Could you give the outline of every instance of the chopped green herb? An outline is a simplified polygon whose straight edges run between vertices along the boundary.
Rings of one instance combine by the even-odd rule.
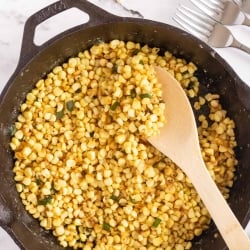
[[[17,130],[15,125],[12,125],[10,128],[11,137],[12,136],[14,136]]]
[[[71,100],[66,102],[66,106],[68,110],[68,111],[72,112],[74,108],[75,103],[73,102],[75,101]]]
[[[138,49],[134,49],[132,52],[132,56],[134,56],[138,54],[140,50]]]
[[[153,222],[152,226],[156,228],[157,226],[158,228],[159,223],[160,225],[161,219],[157,217],[156,217],[154,222]]]
[[[143,60],[140,60],[139,63],[140,64],[144,65],[144,64]]]
[[[115,195],[112,194],[110,197],[111,199],[117,202],[118,200],[119,202],[119,197]]]
[[[56,120],[59,120],[63,118],[64,114],[64,109],[60,110],[62,111],[56,112],[55,116],[56,114]]]
[[[97,38],[93,41],[94,45],[98,45],[102,43],[104,43],[104,42],[101,38]]]
[[[39,187],[42,183],[42,181],[41,180],[37,178],[35,181],[35,182]]]
[[[135,89],[132,89],[130,92],[130,96],[132,99],[136,97],[136,93]]]
[[[105,222],[104,221],[102,228],[107,231],[110,231],[110,227],[111,228],[109,224]]]
[[[51,203],[52,199],[52,197],[53,196],[49,195],[44,198],[38,201],[38,205],[46,205],[50,203]]]
[[[138,202],[136,200],[131,197],[129,197],[131,203],[136,204]]]
[[[93,131],[89,133],[90,137],[93,137],[95,132]]]
[[[54,194],[58,191],[56,190],[53,182],[52,181],[51,189],[51,193]]]
[[[147,93],[142,93],[144,94],[140,94],[140,98],[143,98],[141,99],[146,98],[151,98],[152,96],[151,95]]]
[[[118,72],[118,67],[115,63],[112,68],[112,72],[113,74],[117,74]]]
[[[115,111],[119,105],[119,102],[116,101],[111,105],[110,109],[113,111]]]

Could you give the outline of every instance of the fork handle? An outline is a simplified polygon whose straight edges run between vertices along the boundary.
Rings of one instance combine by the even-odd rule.
[[[233,38],[233,43],[232,41],[231,47],[234,47],[239,49],[249,54],[250,54],[250,47],[247,46],[238,41],[236,38]]]

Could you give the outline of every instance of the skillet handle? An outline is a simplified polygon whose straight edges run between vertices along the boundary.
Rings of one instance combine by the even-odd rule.
[[[85,12],[89,15],[89,20],[87,23],[78,25],[82,27],[86,26],[86,27],[100,23],[111,22],[111,21],[121,19],[120,17],[111,14],[91,3],[86,0],[61,0],[54,3],[42,9],[31,16],[27,20],[24,27],[20,56],[18,64],[18,68],[26,64],[29,60],[31,58],[37,53],[45,46],[53,40],[63,34],[64,35],[72,29],[67,30],[51,39],[40,46],[34,45],[34,40],[35,30],[38,25],[51,17],[56,15],[68,9],[75,7]]]

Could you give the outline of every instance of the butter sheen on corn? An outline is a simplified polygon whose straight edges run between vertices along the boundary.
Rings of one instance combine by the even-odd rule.
[[[101,42],[71,58],[64,64],[57,66],[28,93],[25,101],[20,108],[21,113],[15,124],[15,130],[10,145],[15,154],[15,162],[14,171],[17,190],[27,211],[40,221],[40,225],[53,233],[63,247],[71,247],[75,249],[155,249],[180,250],[192,248],[191,240],[209,227],[210,217],[207,211],[186,175],[171,161],[147,143],[146,138],[157,134],[165,122],[164,111],[165,105],[162,100],[161,86],[158,82],[154,70],[155,65],[165,68],[179,81],[189,97],[198,99],[194,102],[194,109],[199,110],[205,105],[209,106],[210,115],[198,115],[198,129],[202,154],[211,175],[227,199],[229,195],[229,189],[233,184],[234,173],[237,162],[234,151],[236,144],[234,132],[234,122],[229,118],[219,102],[219,95],[210,93],[205,96],[199,96],[199,81],[195,75],[196,67],[193,63],[177,57],[166,51],[160,55],[159,49],[128,41],[113,40],[108,43]]]

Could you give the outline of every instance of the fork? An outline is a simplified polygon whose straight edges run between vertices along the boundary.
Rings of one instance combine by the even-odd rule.
[[[240,24],[250,26],[250,19],[243,13],[238,5],[233,2],[229,1],[213,0],[208,1],[206,0],[190,0],[194,5],[204,12],[204,13],[218,22],[225,25]]]
[[[194,35],[212,47],[218,48],[233,47],[237,48],[245,52],[250,53],[250,48],[246,46],[241,43],[233,36],[231,32],[227,27],[204,15],[189,8],[184,6],[185,5],[180,5],[173,19],[186,30]]]

